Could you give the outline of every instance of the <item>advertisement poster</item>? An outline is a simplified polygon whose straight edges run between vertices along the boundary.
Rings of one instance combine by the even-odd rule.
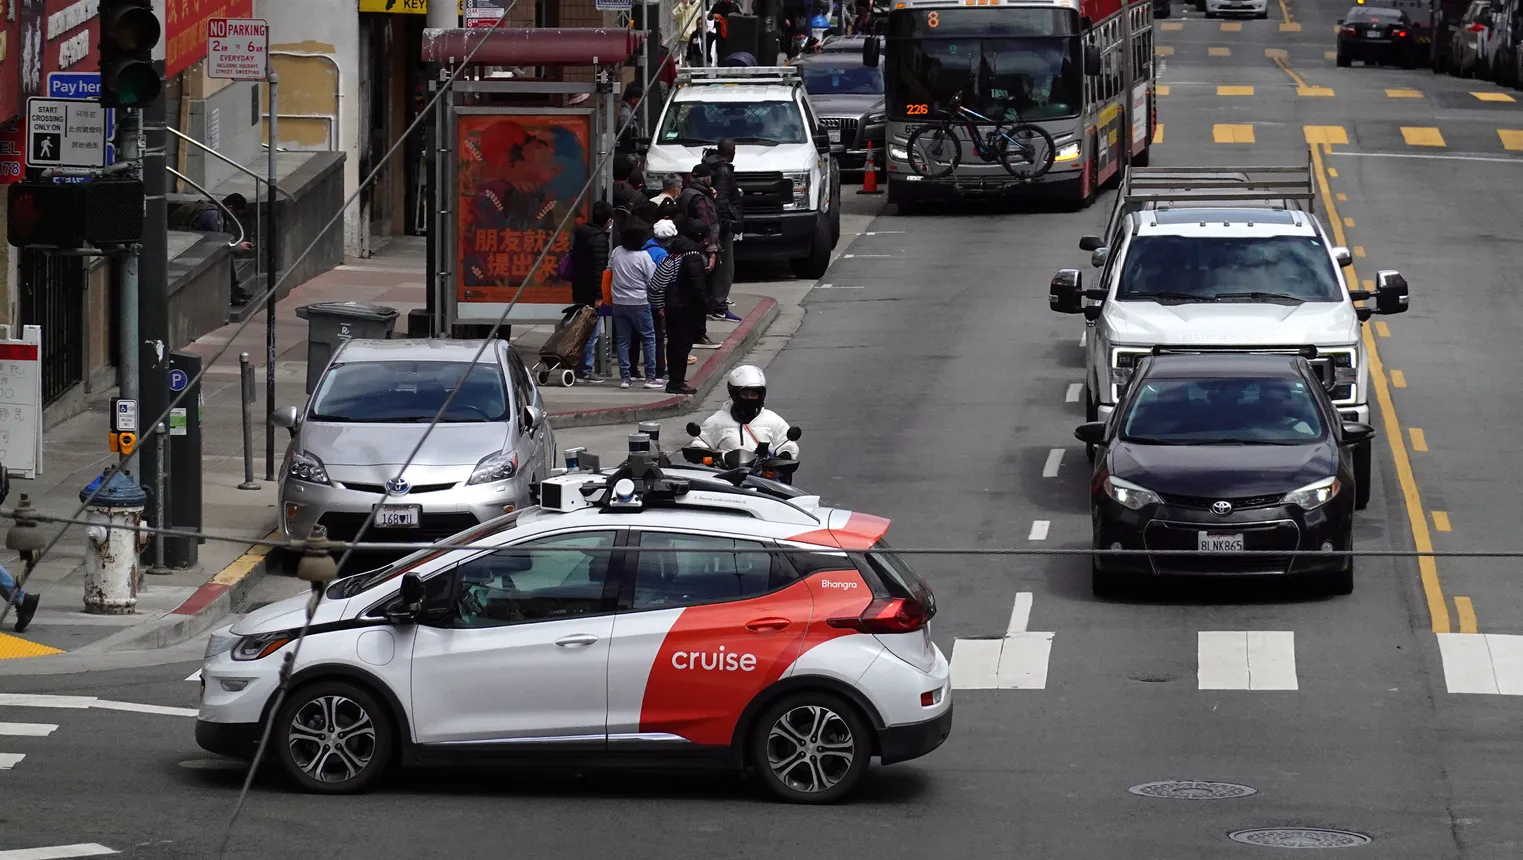
[[[458,115],[457,232],[458,255],[457,298],[460,302],[506,303],[512,300],[519,286],[528,283],[518,301],[524,304],[571,304],[570,284],[555,277],[559,261],[569,251],[572,228],[587,215],[588,203],[584,197],[574,218],[560,235],[553,234],[589,177],[591,122],[589,115]],[[530,268],[548,244],[551,249],[536,272]]]
[[[166,78],[176,75],[205,58],[207,52],[208,22],[210,18],[253,18],[253,0],[167,0],[165,8],[164,35]]]

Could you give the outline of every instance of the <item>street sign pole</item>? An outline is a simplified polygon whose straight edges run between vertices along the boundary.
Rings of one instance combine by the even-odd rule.
[[[126,247],[120,263],[120,350],[119,385],[121,398],[135,402],[140,401],[139,354],[135,346],[139,341],[139,308],[140,246],[136,244]],[[125,108],[122,112],[122,160],[133,165],[142,155],[139,136],[141,125],[138,111]],[[130,475],[138,475],[139,458],[135,446],[123,467]],[[133,171],[140,174],[140,165]]]
[[[273,289],[278,281],[278,253],[279,235],[277,229],[277,169],[278,77],[271,64],[268,68],[268,159],[266,256],[267,290]],[[276,305],[278,294],[271,294],[266,302],[267,348],[265,447],[266,458],[265,481],[275,481],[275,460],[274,415],[276,396]]]

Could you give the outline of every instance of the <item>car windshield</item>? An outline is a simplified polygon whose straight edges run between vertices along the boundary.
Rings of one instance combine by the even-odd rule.
[[[809,65],[801,67],[806,91],[813,96],[825,96],[843,94],[881,94],[885,91],[881,69],[863,66],[849,67]]]
[[[1343,296],[1328,247],[1317,237],[1292,236],[1245,238],[1156,236],[1135,237],[1126,248],[1117,295],[1118,299],[1175,302],[1256,301],[1308,302],[1341,301]]]
[[[1312,389],[1301,379],[1208,378],[1204,379],[1144,379],[1126,413],[1120,436],[1125,441],[1140,444],[1179,445],[1243,444],[1305,444],[1323,438],[1324,428]]]
[[[443,423],[506,421],[510,406],[501,370],[494,365],[457,362],[387,360],[336,364],[328,370],[315,396],[309,420],[320,422],[361,423],[427,423],[438,415]],[[458,387],[460,392],[450,401],[451,392]]]
[[[1406,19],[1405,13],[1394,9],[1358,6],[1351,9],[1345,19],[1349,23],[1376,23],[1382,21],[1402,21]]]
[[[726,137],[743,144],[796,144],[809,142],[801,112],[793,101],[721,102],[693,102],[673,102],[663,120],[658,136],[658,143],[693,146],[714,145]]]

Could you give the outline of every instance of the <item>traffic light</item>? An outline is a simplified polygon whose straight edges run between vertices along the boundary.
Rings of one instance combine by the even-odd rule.
[[[85,184],[62,184],[50,182],[20,182],[9,186],[7,217],[7,240],[10,245],[18,247],[38,247],[81,248],[83,238],[80,234],[80,213],[86,211]]]
[[[99,45],[101,84],[101,104],[106,107],[141,108],[159,98],[162,88],[161,78],[153,63],[152,54],[162,35],[161,25],[153,10],[153,0],[101,0],[99,7],[100,36]]]
[[[85,204],[82,231],[83,238],[96,247],[134,244],[142,241],[145,218],[145,201],[144,186],[140,179],[96,179],[85,185]]]

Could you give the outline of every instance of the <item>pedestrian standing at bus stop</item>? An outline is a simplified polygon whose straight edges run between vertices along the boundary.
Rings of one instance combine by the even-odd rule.
[[[711,302],[709,319],[717,321],[739,322],[741,318],[731,311],[729,298],[735,273],[734,244],[735,236],[742,231],[743,192],[739,188],[734,169],[736,145],[730,138],[720,140],[715,151],[703,160],[710,167],[718,222],[716,262],[708,277]]]

